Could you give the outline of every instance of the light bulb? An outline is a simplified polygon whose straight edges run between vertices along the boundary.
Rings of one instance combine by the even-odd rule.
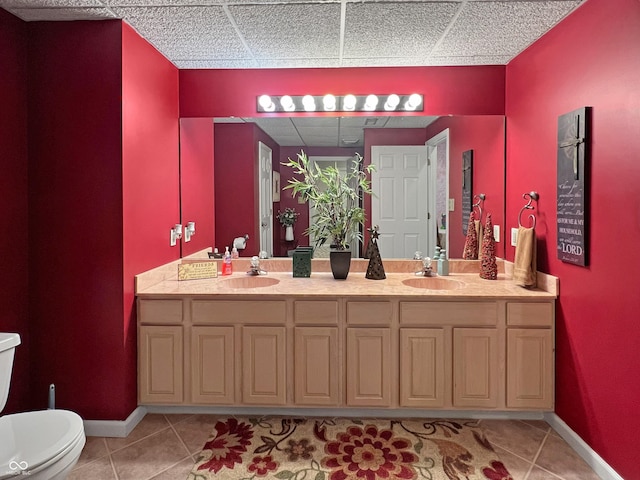
[[[275,105],[271,99],[272,98],[268,95],[261,95],[259,99],[259,105],[261,106],[264,111],[271,112],[275,110]]]
[[[325,111],[334,111],[336,108],[336,100],[335,96],[331,94],[328,94],[323,97],[323,107]]]
[[[280,99],[280,103],[282,107],[285,111],[294,111],[295,109],[295,105],[291,96],[287,95],[285,95]]]
[[[422,96],[419,94],[413,93],[409,98],[405,104],[405,109],[408,110],[415,110],[422,102]]]
[[[399,96],[395,94],[391,94],[387,99],[387,100],[384,106],[384,109],[388,111],[392,111],[396,108],[400,101]]]
[[[344,97],[343,102],[343,109],[346,111],[351,111],[355,110],[356,102],[356,98],[353,94],[349,94]]]
[[[368,111],[372,111],[375,110],[378,103],[378,97],[375,95],[371,94],[367,96],[364,107],[364,110]]]
[[[303,106],[306,112],[307,111],[315,111],[316,109],[315,100],[313,96],[309,95],[305,95],[302,100]]]

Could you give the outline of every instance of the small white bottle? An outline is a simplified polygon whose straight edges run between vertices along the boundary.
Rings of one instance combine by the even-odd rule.
[[[232,249],[231,254],[231,258],[234,259],[238,259],[239,257],[238,249],[234,246]]]
[[[446,257],[446,250],[442,249],[440,251],[440,256],[438,260],[438,271],[439,275],[444,276],[448,276],[449,274],[449,262],[447,258]]]

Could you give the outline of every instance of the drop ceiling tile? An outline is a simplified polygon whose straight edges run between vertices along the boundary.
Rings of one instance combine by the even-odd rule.
[[[428,65],[426,57],[415,58],[411,57],[394,58],[384,57],[372,57],[360,58],[348,58],[346,57],[342,59],[341,66],[346,67],[386,66],[393,67],[398,66],[417,66]]]
[[[193,60],[221,60],[226,59],[235,61],[240,60],[251,59],[228,20],[223,8],[218,6],[190,6],[186,7],[113,7],[113,11],[131,25],[146,39],[155,46],[170,59]]]
[[[103,7],[106,5],[98,0],[0,0],[0,7],[7,9],[18,8],[34,8],[67,7],[77,8],[80,7]]]
[[[339,51],[340,29],[340,4],[311,3],[309,4],[290,4],[238,6],[229,6],[228,8],[240,32],[253,54],[259,58],[285,59],[302,58],[323,58],[336,57]]]
[[[25,21],[60,21],[83,20],[95,20],[117,18],[108,8],[88,8],[14,8],[10,10],[13,14]]]
[[[578,5],[580,1],[518,1],[484,2],[475,1],[466,3],[457,20],[442,41],[433,51],[434,56],[515,55],[531,44]]]
[[[333,58],[260,58],[256,60],[260,68],[336,68],[341,66],[340,62],[337,56]]]
[[[101,0],[109,6],[126,6],[130,7],[137,6],[155,7],[178,6],[200,6],[221,5],[229,3],[223,0]]]
[[[444,56],[431,56],[428,60],[428,65],[433,66],[458,66],[481,65],[506,65],[515,55],[491,55],[461,56]]]
[[[385,126],[387,128],[424,128],[430,124],[439,117],[433,116],[393,116],[389,117],[388,121]]]
[[[322,127],[337,128],[340,122],[339,117],[292,117],[291,120],[296,128],[305,128]]]
[[[173,61],[174,65],[180,69],[210,69],[235,68],[239,69],[258,68],[258,66],[254,60],[246,59],[234,59],[212,60],[185,60],[179,59]]]
[[[412,57],[428,55],[454,16],[459,7],[459,3],[449,2],[436,3],[430,2],[419,2],[399,3],[348,3],[346,9],[346,22],[344,48],[344,56],[349,58],[384,57]]]

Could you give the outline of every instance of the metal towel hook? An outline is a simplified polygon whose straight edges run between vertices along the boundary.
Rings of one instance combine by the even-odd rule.
[[[474,195],[473,200],[477,199],[477,202],[472,205],[472,209],[477,208],[479,214],[477,218],[481,223],[482,221],[483,209],[485,198],[486,200],[486,195],[483,193],[478,194]]]
[[[523,227],[522,220],[522,213],[528,209],[532,210],[535,208],[532,204],[532,200],[538,201],[539,197],[538,193],[532,190],[531,192],[523,194],[523,198],[526,199],[528,198],[528,202],[523,206],[518,215],[518,222],[519,226]],[[536,218],[534,214],[530,214],[529,218],[531,222],[531,228],[535,228],[536,224]]]

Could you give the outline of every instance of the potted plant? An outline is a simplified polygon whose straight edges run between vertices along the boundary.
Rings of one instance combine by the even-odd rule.
[[[292,189],[292,196],[300,195],[304,200],[312,203],[315,210],[305,234],[313,237],[317,247],[328,242],[331,248],[330,257],[334,278],[347,278],[351,258],[350,243],[356,241],[362,241],[361,227],[365,220],[365,213],[362,203],[363,195],[372,193],[368,174],[375,168],[371,165],[362,167],[363,157],[356,153],[356,161],[348,168],[346,174],[342,173],[333,165],[322,168],[310,163],[307,155],[302,150],[294,161],[290,158],[283,165],[291,167],[296,177],[290,179],[284,189]],[[337,270],[336,262],[338,257],[347,257],[343,261],[346,265],[341,272]]]
[[[278,211],[277,217],[281,225],[285,227],[285,241],[293,241],[294,239],[293,226],[297,220],[297,219],[300,214],[295,211],[295,209],[288,207],[282,212]]]

